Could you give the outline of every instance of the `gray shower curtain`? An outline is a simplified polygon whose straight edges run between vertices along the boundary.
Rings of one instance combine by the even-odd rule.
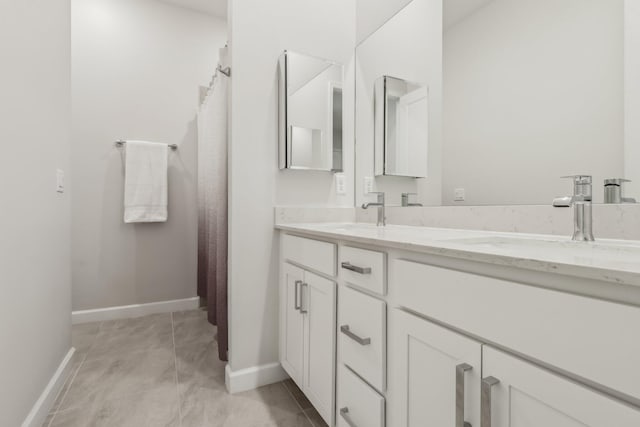
[[[227,276],[228,218],[227,214],[228,202],[227,160],[228,142],[228,92],[229,78],[218,70],[199,110],[198,117],[198,295],[207,301],[208,321],[217,326],[217,335],[219,358],[224,361],[228,361],[228,321],[227,298]],[[221,67],[225,69],[226,49],[221,49]]]

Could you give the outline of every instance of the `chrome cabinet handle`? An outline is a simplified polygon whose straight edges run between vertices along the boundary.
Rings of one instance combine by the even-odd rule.
[[[455,427],[471,427],[470,423],[464,421],[465,411],[465,373],[472,370],[472,366],[468,364],[464,363],[456,366],[456,399],[455,403],[456,407],[455,422]]]
[[[365,346],[371,344],[371,339],[369,338],[362,338],[350,331],[350,327],[347,325],[342,325],[340,328],[341,333],[342,333],[358,343],[359,344],[363,346]]]
[[[492,409],[492,387],[500,383],[500,381],[494,377],[490,376],[482,379],[481,394],[481,427],[491,427],[492,423],[492,419],[491,415]]]
[[[308,287],[308,284],[304,282],[301,282],[300,291],[300,306],[299,310],[301,314],[307,314],[308,312],[308,310],[304,310],[302,307],[303,303],[303,294],[302,290],[304,287]]]
[[[351,418],[350,419],[348,407],[345,407],[340,409],[340,414],[341,416],[350,427],[357,427],[357,426]]]
[[[301,309],[301,305],[299,291],[300,284],[304,283],[300,280],[296,280],[294,285],[295,289],[294,304],[294,309],[299,310]]]
[[[361,267],[350,264],[352,263],[346,262],[342,262],[341,265],[342,268],[345,269],[361,274],[371,274],[372,269],[369,267]]]

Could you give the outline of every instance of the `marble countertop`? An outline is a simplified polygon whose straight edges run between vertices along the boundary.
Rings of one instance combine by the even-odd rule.
[[[568,237],[549,235],[464,230],[395,225],[389,225],[382,227],[364,223],[298,223],[296,224],[276,224],[276,228],[285,231],[319,237],[419,252],[499,265],[580,277],[626,285],[640,286],[640,241],[602,239],[595,242],[574,242]]]

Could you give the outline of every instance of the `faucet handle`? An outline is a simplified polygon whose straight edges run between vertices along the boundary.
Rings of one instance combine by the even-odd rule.
[[[631,180],[622,178],[611,178],[609,179],[605,179],[604,184],[606,186],[611,185],[615,185],[620,186],[624,183],[632,182]]]
[[[574,184],[573,201],[578,202],[591,202],[592,198],[592,175],[587,175],[580,174],[578,175],[563,176],[562,178],[568,178],[572,179]]]
[[[589,175],[577,174],[579,175],[573,175],[563,176],[560,178],[567,179],[573,179],[575,184],[591,184],[592,182],[592,177],[593,176]]]

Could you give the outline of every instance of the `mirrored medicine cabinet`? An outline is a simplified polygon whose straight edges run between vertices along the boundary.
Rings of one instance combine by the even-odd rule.
[[[343,170],[343,66],[335,62],[286,50],[279,58],[279,165],[280,169],[310,170],[339,172]]]
[[[374,135],[375,155],[375,176],[388,175],[421,178],[427,177],[428,151],[428,89],[426,85],[412,82],[399,78],[388,76],[383,76],[376,79],[374,87],[374,97],[375,131]]]

